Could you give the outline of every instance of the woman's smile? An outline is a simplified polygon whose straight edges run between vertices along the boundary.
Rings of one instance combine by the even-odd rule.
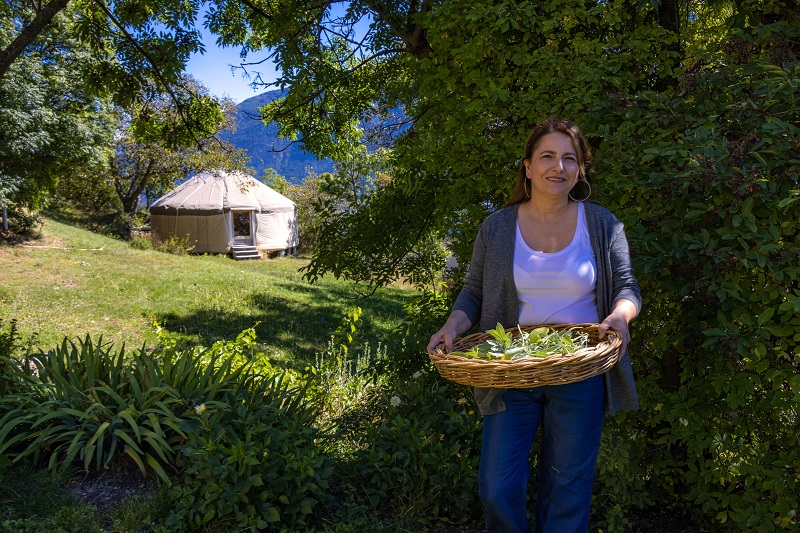
[[[536,197],[537,194],[541,195],[540,199],[544,196],[555,197],[559,200],[565,199],[577,181],[580,167],[576,150],[569,136],[560,132],[552,132],[541,137],[530,159],[524,161],[528,178],[531,183],[531,197]]]

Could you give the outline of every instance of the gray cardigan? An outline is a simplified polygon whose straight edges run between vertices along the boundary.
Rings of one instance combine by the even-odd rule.
[[[513,262],[518,204],[495,212],[485,220],[475,241],[472,257],[465,283],[452,309],[464,311],[472,324],[479,323],[480,332],[494,328],[498,322],[508,327],[518,324],[519,302],[513,275]],[[642,303],[638,284],[632,273],[631,262],[623,225],[610,211],[596,204],[585,203],[586,220],[597,267],[596,299],[598,314],[601,321],[611,313],[616,302],[622,298],[634,303],[638,313]],[[621,360],[605,374],[606,388],[606,412],[612,415],[620,409],[638,409],[638,401],[629,353],[625,353]],[[505,410],[502,389],[474,388],[474,394],[482,415],[490,415]]]

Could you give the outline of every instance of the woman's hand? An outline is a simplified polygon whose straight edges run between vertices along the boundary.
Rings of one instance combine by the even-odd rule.
[[[437,346],[443,342],[445,346],[445,352],[448,353],[452,351],[453,342],[457,336],[466,331],[471,327],[471,322],[463,311],[457,310],[452,313],[443,327],[432,336],[427,347],[427,351],[429,354],[433,353]]]
[[[629,329],[629,324],[637,314],[637,310],[634,304],[630,300],[622,299],[616,303],[613,311],[599,326],[600,338],[603,338],[608,330],[613,330],[619,332],[622,338],[622,343],[619,350],[618,360],[622,358],[626,352],[627,346],[631,339]]]

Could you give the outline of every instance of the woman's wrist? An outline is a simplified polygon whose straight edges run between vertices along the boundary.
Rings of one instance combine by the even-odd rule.
[[[628,324],[637,316],[638,312],[636,306],[632,301],[625,299],[621,299],[616,302],[611,314],[613,316],[623,320]]]

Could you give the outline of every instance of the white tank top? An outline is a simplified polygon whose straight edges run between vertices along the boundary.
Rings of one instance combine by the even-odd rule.
[[[532,250],[525,242],[517,222],[515,243],[513,274],[519,300],[519,323],[523,326],[543,324],[598,323],[599,319],[596,307],[596,282],[597,272],[595,258],[590,242],[583,203],[579,203],[578,218],[575,233],[571,242],[565,249],[552,253],[543,253]]]

